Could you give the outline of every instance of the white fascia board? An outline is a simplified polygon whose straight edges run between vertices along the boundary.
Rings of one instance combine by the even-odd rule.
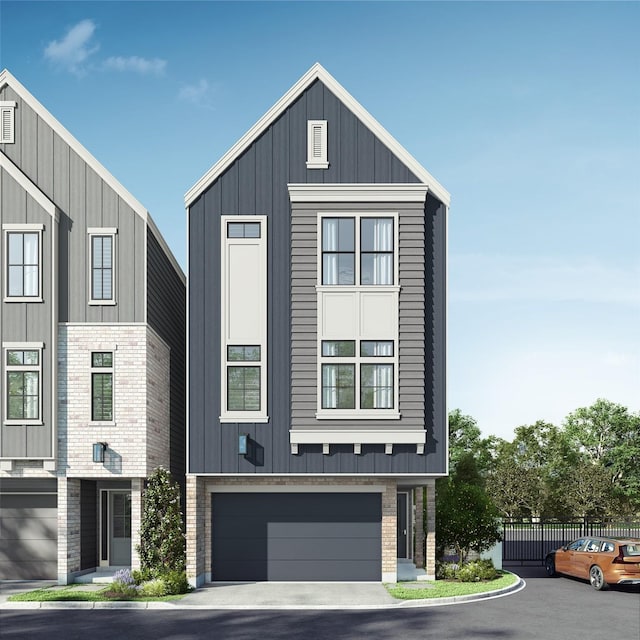
[[[403,430],[392,429],[375,431],[340,429],[333,430],[323,429],[321,430],[290,430],[290,443],[295,444],[317,444],[321,443],[338,444],[424,444],[426,440],[426,433],[425,429]]]
[[[59,221],[59,214],[57,208],[53,202],[2,152],[0,150],[0,167],[8,173],[12,179],[34,199],[42,209],[44,209],[54,220]]]
[[[287,184],[291,203],[302,202],[387,202],[391,203],[404,202],[425,203],[428,189],[427,185],[416,183],[387,183],[383,184],[357,183],[345,184],[333,183],[305,183],[301,184]]]
[[[220,485],[211,483],[206,486],[207,493],[383,493],[386,489],[385,485],[371,484],[354,484],[334,485],[320,484],[316,485],[266,484],[262,485],[252,484],[244,484]]]
[[[211,184],[258,138],[305,89],[318,79],[363,122],[366,127],[424,183],[433,194],[447,206],[450,202],[450,194],[394,137],[361,105],[317,62],[300,79],[240,140],[189,189],[185,195],[185,205],[187,209],[201,193]]]
[[[0,89],[6,85],[10,86],[48,126],[50,126],[71,149],[95,171],[98,176],[116,193],[124,200],[142,220],[149,224],[151,218],[147,209],[95,158],[33,95],[5,68],[0,74]],[[184,282],[185,276],[168,246],[151,220],[151,227],[157,231],[156,235],[163,249]]]

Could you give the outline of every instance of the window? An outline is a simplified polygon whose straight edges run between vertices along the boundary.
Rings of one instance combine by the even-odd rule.
[[[6,231],[7,276],[6,289],[7,298],[26,299],[40,299],[40,265],[41,259],[40,242],[41,231]]]
[[[41,348],[6,348],[6,421],[20,424],[37,422],[41,422]]]
[[[261,238],[260,223],[248,222],[237,223],[229,222],[227,225],[227,238]]]
[[[91,412],[91,420],[94,422],[113,422],[113,352],[91,352],[91,358],[92,405]]]
[[[388,360],[394,356],[394,341],[360,341],[359,349],[356,353],[356,340],[331,341],[323,340],[321,344],[321,397],[320,408],[328,410],[372,410],[374,413],[379,410],[393,410],[395,404],[394,363]]]
[[[251,363],[260,362],[260,346],[227,346],[227,361],[234,364],[227,364],[227,411],[261,411],[261,367],[251,364],[247,365],[238,363]]]
[[[15,113],[16,101],[0,101],[0,143],[5,144],[13,144],[15,141]]]
[[[102,229],[89,229],[90,249],[90,304],[115,304],[115,240],[118,229],[108,228]]]
[[[327,120],[309,120],[307,126],[308,126],[307,161],[306,165],[308,169],[326,169],[329,165],[328,161],[327,140]]]
[[[372,217],[362,216],[358,218],[352,217],[322,217],[322,273],[321,280],[323,285],[376,285],[381,286],[394,284],[395,259],[394,248],[394,217]],[[360,260],[355,260],[357,254]]]

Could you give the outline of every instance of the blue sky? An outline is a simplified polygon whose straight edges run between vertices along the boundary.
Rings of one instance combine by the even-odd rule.
[[[449,232],[449,406],[476,417],[483,432],[511,439],[513,427],[543,419],[559,424],[570,411],[604,397],[638,411],[640,403],[640,3],[413,2],[10,2],[0,1],[0,67],[7,67],[88,150],[148,208],[179,261],[186,267],[184,193],[317,60],[452,193]]]

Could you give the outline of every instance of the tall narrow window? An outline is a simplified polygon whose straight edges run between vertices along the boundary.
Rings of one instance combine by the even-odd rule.
[[[110,305],[115,304],[116,276],[115,270],[116,260],[116,246],[117,228],[112,228],[88,228],[90,257],[89,268],[89,303],[95,305]]]
[[[322,223],[322,284],[329,285],[355,285],[355,222],[354,218],[339,217],[341,218],[323,218]]]
[[[7,298],[40,298],[40,232],[20,232],[9,231],[7,235]]]
[[[361,218],[360,244],[361,256],[361,285],[393,285],[394,257],[393,218]]]
[[[389,364],[361,364],[361,394],[360,405],[362,409],[393,409],[394,390],[393,381],[393,365]]]
[[[40,349],[6,349],[6,421],[40,421],[41,393],[41,353]]]
[[[355,366],[352,364],[322,364],[322,409],[355,409]]]
[[[91,357],[92,403],[91,416],[91,420],[95,422],[107,421],[109,422],[113,421],[113,352],[92,352]]]
[[[227,357],[228,363],[227,370],[227,411],[261,411],[261,367],[254,364],[260,362],[260,346],[227,346]]]

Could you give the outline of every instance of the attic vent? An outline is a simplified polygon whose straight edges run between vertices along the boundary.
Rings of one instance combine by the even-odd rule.
[[[14,118],[16,102],[10,101],[0,101],[0,143],[6,144],[10,144],[14,143]]]
[[[306,165],[308,169],[324,169],[328,168],[327,143],[327,120],[308,120],[308,156]]]

